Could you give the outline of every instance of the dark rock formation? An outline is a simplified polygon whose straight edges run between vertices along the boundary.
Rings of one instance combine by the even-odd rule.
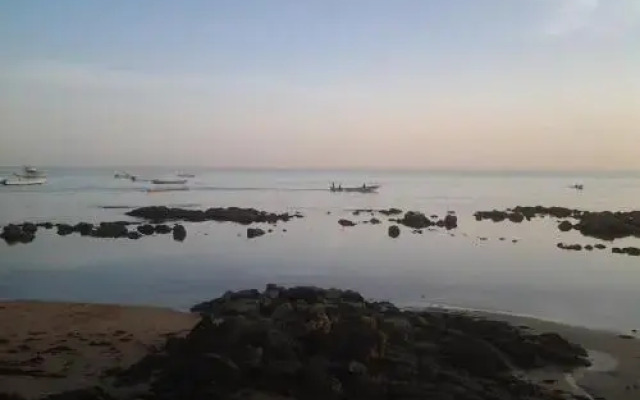
[[[225,221],[238,223],[247,225],[253,223],[274,223],[282,221],[285,222],[293,218],[300,218],[303,216],[298,213],[291,215],[286,213],[282,214],[269,213],[251,208],[239,208],[235,207],[223,208],[210,208],[206,210],[195,210],[176,208],[172,208],[161,206],[152,206],[134,209],[126,213],[126,215],[143,219],[157,223],[169,221],[187,221],[191,222],[214,221]]]
[[[142,224],[144,225],[139,225],[137,228],[138,232],[139,232],[144,235],[151,235],[155,233],[155,229],[152,225],[148,224]]]
[[[57,224],[57,234],[61,236],[65,236],[73,233],[75,229],[74,228],[73,226],[66,224]]]
[[[597,244],[593,246],[597,249],[603,250],[601,249],[606,249],[606,245],[602,244]]]
[[[10,224],[3,227],[3,230],[0,234],[0,238],[4,239],[7,244],[24,243],[29,243],[35,239],[35,230],[33,230],[32,225],[35,227],[35,225],[31,224],[27,225],[27,224],[20,225]],[[27,227],[25,230],[25,225]]]
[[[591,251],[595,248],[591,245],[587,245],[583,247],[585,248],[584,249],[588,251]]]
[[[558,225],[558,229],[561,231],[566,232],[571,230],[572,228],[573,230],[573,224],[572,226],[571,222],[564,220]]]
[[[79,232],[82,236],[87,236],[91,235],[94,227],[91,223],[82,222],[80,223],[79,223],[74,226],[74,230],[75,232]]]
[[[452,214],[449,214],[445,216],[444,221],[444,227],[449,230],[452,229],[457,228],[457,216],[456,216]]]
[[[117,221],[115,222],[101,222],[91,233],[92,237],[103,238],[123,238],[128,237],[128,233],[127,224],[122,222]]]
[[[186,229],[185,229],[183,225],[177,224],[173,226],[173,239],[180,242],[184,241],[187,235]]]
[[[419,212],[413,211],[409,211],[405,213],[403,218],[398,220],[397,222],[408,227],[415,229],[423,229],[428,227],[434,225],[425,214]]]
[[[131,231],[127,233],[127,238],[134,240],[140,239],[142,236],[142,234],[136,231]]]
[[[399,237],[400,233],[400,229],[397,225],[393,225],[388,227],[388,233],[389,237],[394,238],[395,238]]]
[[[615,247],[613,248],[612,249],[612,253],[622,254],[626,254],[632,256],[640,256],[640,248],[635,247],[631,247],[619,248]]]
[[[386,216],[398,215],[402,214],[402,210],[395,208],[390,208],[386,210],[379,210],[379,213]]]
[[[607,212],[589,213],[585,214],[579,221],[576,227],[583,235],[593,237],[604,240],[612,240],[632,236],[640,236],[640,220],[636,219],[637,215],[635,213],[633,217],[628,216],[633,213],[615,213]]]
[[[263,235],[266,233],[263,229],[257,228],[248,228],[247,231],[246,235],[248,239],[250,239],[262,236]]]
[[[372,224],[376,225],[381,223],[382,222],[378,219],[376,218],[372,218],[368,221]]]
[[[150,400],[189,399],[196,400],[249,398],[254,399],[288,398],[306,400],[458,399],[543,400],[558,399],[560,394],[517,378],[512,368],[529,369],[544,367],[570,368],[589,365],[586,351],[555,334],[533,335],[503,322],[491,321],[456,313],[401,311],[391,304],[366,302],[357,292],[304,287],[286,289],[272,284],[263,292],[252,290],[225,293],[222,297],[194,306],[193,311],[202,313],[202,318],[184,339],[170,338],[160,350],[149,355],[115,378],[120,386],[148,383],[148,393],[138,397]],[[571,399],[567,393],[562,398]]]
[[[582,250],[582,246],[579,244],[569,244],[569,245],[562,243],[558,243],[557,246],[558,248],[566,250],[571,250],[578,251]]]
[[[162,234],[167,234],[171,232],[173,230],[168,225],[164,224],[159,224],[154,227],[155,233]]]
[[[345,219],[340,219],[337,223],[344,227],[349,227],[354,226],[357,224],[352,221]]]

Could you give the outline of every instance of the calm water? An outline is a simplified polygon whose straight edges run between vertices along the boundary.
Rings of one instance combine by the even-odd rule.
[[[553,220],[541,220],[523,224],[475,222],[473,211],[522,205],[556,205],[595,210],[637,209],[640,196],[640,174],[566,174],[322,171],[244,171],[188,169],[197,176],[191,180],[189,192],[145,193],[148,184],[113,179],[113,169],[48,169],[49,183],[40,187],[0,187],[0,223],[47,220],[65,222],[122,220],[125,210],[103,207],[157,205],[254,207],[270,211],[301,211],[306,218],[279,225],[275,232],[253,240],[245,239],[245,226],[210,222],[187,225],[188,237],[184,243],[173,242],[170,235],[132,241],[85,238],[74,235],[62,238],[51,232],[40,231],[32,244],[9,246],[0,242],[0,298],[108,302],[161,305],[184,309],[196,302],[217,296],[227,289],[261,287],[268,282],[348,287],[360,290],[365,296],[414,306],[438,304],[528,314],[580,325],[623,330],[640,327],[640,259],[603,252],[564,252],[555,247],[556,242],[594,244],[599,241],[557,231]],[[459,227],[452,236],[442,231],[413,234],[405,228],[397,241],[387,237],[387,223],[377,226],[361,225],[343,230],[336,222],[341,216],[362,221],[370,216],[351,217],[350,210],[357,208],[385,208],[392,207],[440,215],[453,210],[459,215]],[[332,194],[325,189],[331,181],[353,186],[368,182],[382,184],[379,194]],[[149,178],[169,176],[175,169],[132,169],[128,171]],[[581,193],[566,188],[575,181],[586,185]],[[640,238],[615,242],[621,245],[640,245]],[[12,171],[0,168],[0,177]]]

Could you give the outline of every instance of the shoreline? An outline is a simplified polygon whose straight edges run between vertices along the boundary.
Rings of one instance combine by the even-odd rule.
[[[0,359],[4,360],[0,366],[0,386],[4,391],[17,393],[28,398],[38,398],[37,394],[75,389],[105,383],[105,371],[125,368],[133,364],[160,345],[167,337],[184,335],[197,323],[199,316],[195,313],[161,307],[113,304],[12,300],[0,300],[0,319],[14,322],[0,326]],[[460,314],[509,323],[535,333],[554,332],[586,348],[594,365],[569,371],[552,368],[524,372],[524,377],[547,388],[567,391],[593,399],[601,397],[619,400],[637,399],[640,391],[640,341],[635,338],[623,338],[616,332],[570,325],[529,316],[462,308],[428,307],[424,311]],[[8,364],[25,366],[39,358],[47,359],[36,368],[8,368]],[[61,379],[60,370],[69,374]]]

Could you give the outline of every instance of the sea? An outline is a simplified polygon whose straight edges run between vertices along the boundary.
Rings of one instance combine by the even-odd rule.
[[[268,283],[348,288],[360,291],[368,299],[389,300],[401,306],[460,308],[528,315],[575,325],[619,331],[640,328],[640,258],[610,253],[611,243],[585,237],[576,232],[559,232],[555,219],[539,219],[523,223],[476,221],[472,214],[479,210],[503,209],[520,205],[563,206],[588,210],[630,210],[640,208],[640,172],[511,172],[214,169],[180,167],[45,168],[49,181],[43,186],[23,187],[0,186],[0,224],[48,221],[70,223],[127,220],[126,211],[137,206],[158,205],[204,209],[210,207],[250,207],[273,212],[301,212],[305,217],[277,225],[272,232],[258,238],[246,239],[246,226],[217,222],[186,223],[187,239],[179,243],[167,235],[130,239],[101,239],[72,235],[64,237],[40,228],[33,243],[9,245],[0,241],[0,299],[91,302],[162,306],[185,310],[196,303],[216,297],[228,290],[263,287]],[[354,209],[379,209],[392,207],[442,216],[455,211],[460,227],[450,231],[439,229],[418,234],[405,227],[397,239],[389,238],[387,218],[379,225],[363,224],[370,214],[353,215]],[[145,179],[169,177],[179,172],[194,174],[185,191],[149,192],[152,183],[114,178],[116,170],[126,171]],[[333,193],[327,189],[332,182],[346,186],[380,184],[377,194]],[[558,243],[607,244],[606,251],[567,251],[556,248]],[[640,246],[640,238],[617,240],[614,246]],[[344,228],[337,223],[340,218],[352,219],[358,225]],[[2,167],[0,177],[13,173],[18,167]],[[568,187],[576,182],[585,185],[581,192]]]

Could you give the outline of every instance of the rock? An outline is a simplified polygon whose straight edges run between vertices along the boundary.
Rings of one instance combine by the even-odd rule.
[[[523,214],[516,212],[515,212],[508,214],[507,217],[511,222],[517,223],[521,223],[524,219],[525,218]]]
[[[383,215],[387,216],[396,215],[402,214],[402,210],[395,208],[390,208],[387,210],[379,210],[379,212]]]
[[[388,228],[388,233],[389,237],[394,238],[395,238],[399,237],[400,233],[400,229],[397,225],[393,225]]]
[[[265,231],[259,228],[248,228],[247,231],[246,235],[248,239],[250,239],[262,236],[263,235],[266,233]]]
[[[408,211],[401,220],[398,220],[398,222],[408,227],[415,229],[424,229],[434,224],[422,213],[414,211]]]
[[[374,217],[369,220],[370,223],[376,225],[381,223],[382,222],[378,219]]]
[[[603,250],[601,249],[606,249],[606,245],[602,244],[597,244],[593,246],[597,249]]]
[[[625,252],[620,248],[616,247],[612,247],[611,252],[612,250],[612,253],[618,254],[622,254]]]
[[[26,222],[22,224],[22,231],[28,234],[35,234],[37,231],[37,227],[35,224]]]
[[[457,228],[457,216],[450,214],[448,214],[444,219],[444,225],[447,230]]]
[[[127,233],[127,237],[130,239],[135,240],[140,239],[142,236],[143,235],[136,231],[131,231]]]
[[[633,235],[640,235],[640,227],[629,223],[619,215],[609,212],[600,212],[596,213],[590,213],[582,217],[576,227],[583,235],[593,237],[604,240],[612,240]]]
[[[591,251],[595,248],[591,245],[586,245],[584,248],[586,250]]]
[[[155,233],[162,234],[167,234],[171,232],[172,230],[172,228],[165,224],[157,224],[159,225],[155,225],[154,229]]]
[[[152,235],[155,233],[155,229],[152,225],[148,224],[142,224],[144,225],[140,225],[137,227],[137,231],[144,235]]]
[[[99,226],[95,227],[97,228],[91,232],[92,237],[105,238],[121,238],[128,237],[128,231],[127,227],[124,223],[118,222],[101,222]]]
[[[54,226],[54,224],[50,222],[47,222],[43,223],[35,224],[38,226],[48,230],[48,229],[52,229]]]
[[[84,222],[80,222],[74,226],[74,230],[80,233],[82,237],[83,236],[87,236],[91,235],[92,232],[94,227],[93,224]]]
[[[34,240],[35,236],[34,231],[24,230],[24,225],[9,224],[3,227],[2,233],[0,233],[0,237],[5,240],[6,244],[23,243],[28,243]]]
[[[161,206],[141,207],[130,211],[125,215],[140,218],[154,222],[177,221],[199,222],[206,221],[222,221],[233,222],[246,225],[253,223],[267,223],[286,222],[293,218],[303,218],[302,214],[296,213],[292,215],[284,213],[284,214],[269,213],[251,208],[240,208],[236,207],[220,208],[210,208],[204,211],[178,208],[172,208]]]
[[[573,230],[573,224],[572,226],[571,222],[564,220],[566,221],[562,221],[558,226],[558,229],[561,231],[566,232],[571,230],[572,228]]]
[[[354,226],[357,224],[352,221],[345,219],[340,219],[338,222],[341,226],[345,227],[349,227]]]
[[[567,245],[563,243],[558,243],[557,246],[558,248],[566,250],[571,250],[578,251],[582,250],[582,246],[578,244],[573,244]]]
[[[39,398],[42,400],[116,400],[116,398],[110,395],[101,388],[99,387],[93,387],[93,388],[73,390],[55,394],[53,394]]]
[[[183,225],[177,224],[173,226],[173,239],[176,241],[180,241],[180,242],[184,241],[187,235],[186,229],[185,229]]]
[[[74,227],[70,225],[66,224],[57,224],[57,234],[61,236],[65,236],[70,234],[74,232]]]

